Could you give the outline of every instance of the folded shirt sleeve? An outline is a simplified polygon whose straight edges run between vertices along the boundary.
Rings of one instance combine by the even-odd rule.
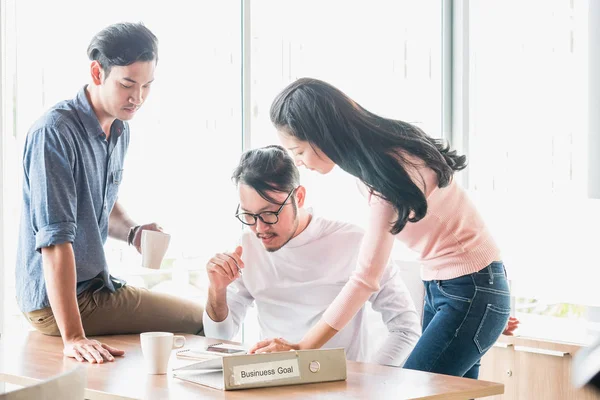
[[[36,250],[41,252],[41,248],[68,242],[73,242],[76,234],[77,194],[75,179],[74,162],[75,157],[72,145],[55,127],[45,127],[29,135],[25,148],[23,163],[26,186],[29,190],[30,212],[29,219],[31,228],[34,232],[36,237]]]

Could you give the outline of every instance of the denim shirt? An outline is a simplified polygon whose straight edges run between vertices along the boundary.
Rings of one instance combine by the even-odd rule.
[[[33,125],[27,134],[23,157],[23,203],[21,216],[16,269],[16,292],[18,304],[22,312],[29,312],[49,307],[49,302],[43,272],[41,248],[68,242],[72,243],[76,262],[77,295],[87,289],[92,279],[98,277],[102,279],[105,287],[112,292],[125,283],[110,277],[103,247],[108,235],[109,216],[118,197],[118,191],[123,175],[123,164],[129,141],[129,127],[123,121],[115,120],[111,127],[110,135],[107,139],[89,102],[83,86],[74,99],[61,102],[54,106]]]

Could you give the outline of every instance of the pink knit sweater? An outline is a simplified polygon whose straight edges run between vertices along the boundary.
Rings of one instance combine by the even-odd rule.
[[[396,214],[391,204],[376,196],[369,196],[370,212],[369,223],[360,249],[357,268],[351,278],[323,315],[324,322],[339,331],[348,323],[373,292],[379,290],[379,282],[385,266],[389,259],[394,239],[398,239],[420,255],[423,280],[447,280],[479,271],[494,261],[500,261],[500,252],[482,219],[462,188],[453,180],[449,185],[443,188],[438,187],[437,175],[420,160],[412,158],[418,167],[409,172],[413,180],[425,194],[428,205],[427,215],[416,223],[408,223],[396,237],[390,233],[390,223],[396,219]]]

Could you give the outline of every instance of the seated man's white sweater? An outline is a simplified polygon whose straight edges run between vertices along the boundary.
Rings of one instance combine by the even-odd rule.
[[[207,337],[229,340],[236,335],[249,307],[256,303],[261,338],[282,337],[297,343],[308,330],[320,320],[321,316],[346,283],[356,267],[358,251],[363,235],[363,230],[354,225],[313,216],[306,229],[292,239],[282,248],[274,252],[267,252],[261,242],[250,230],[242,235],[244,274],[227,288],[227,303],[229,310],[227,318],[220,322],[215,322],[204,312],[204,332]],[[323,347],[327,348],[345,347],[348,360],[375,362],[387,365],[401,366],[412,350],[420,335],[420,321],[407,289],[393,266],[388,265],[381,279],[380,290],[372,295],[369,300],[374,310],[380,313],[388,331],[387,337],[380,349],[369,349],[369,327],[367,323],[365,306],[360,310],[349,324]]]

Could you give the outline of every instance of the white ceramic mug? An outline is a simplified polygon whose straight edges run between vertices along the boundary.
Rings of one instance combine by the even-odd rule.
[[[146,369],[149,374],[166,374],[172,349],[180,348],[185,345],[185,337],[166,332],[146,332],[140,334],[140,339],[142,351],[144,358]]]
[[[147,230],[143,230],[141,238],[142,262],[142,266],[146,268],[159,269],[161,265],[164,256],[168,248],[170,240],[170,235],[165,233]]]

